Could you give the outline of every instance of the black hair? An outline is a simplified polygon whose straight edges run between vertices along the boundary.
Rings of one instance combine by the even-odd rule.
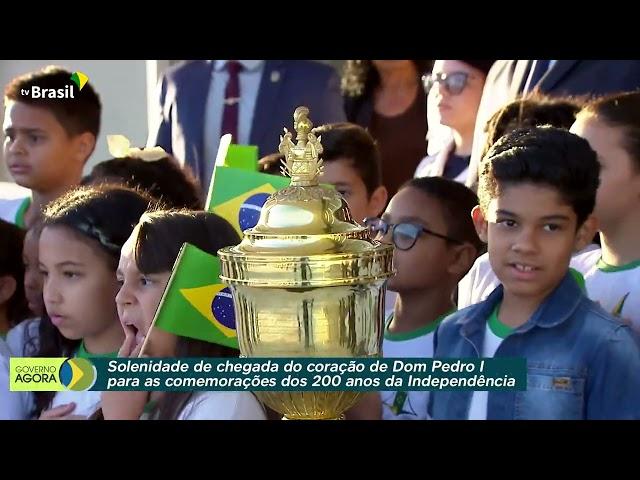
[[[471,217],[471,211],[478,203],[478,199],[475,193],[463,184],[443,177],[421,177],[408,180],[401,188],[413,187],[428,196],[438,201],[444,211],[443,216],[447,226],[447,236],[462,242],[468,243],[474,246],[479,255],[484,249],[484,245],[478,236]]]
[[[636,172],[640,172],[640,91],[635,91],[608,95],[594,100],[588,103],[578,115],[578,117],[587,116],[592,116],[613,127],[618,127],[622,129],[623,133],[623,141],[621,145],[630,156]]]
[[[81,89],[71,80],[72,72],[57,66],[48,66],[38,71],[28,73],[14,78],[6,85],[4,93],[5,99],[27,104],[48,110],[52,113],[70,137],[76,136],[85,132],[90,132],[97,138],[99,134],[102,108],[99,96],[89,81]],[[32,92],[35,86],[41,90],[46,89],[62,90],[69,89],[73,92],[73,98],[52,98],[45,96],[34,98],[32,94],[23,95],[22,90]]]
[[[144,275],[171,271],[183,243],[189,243],[210,254],[217,255],[217,251],[221,248],[239,243],[240,239],[234,228],[223,218],[213,213],[182,210],[183,211],[157,211],[145,214],[140,220],[138,234],[135,247],[135,260],[138,268]],[[182,336],[177,336],[175,357],[238,357],[240,351],[229,347]],[[176,420],[194,392],[188,392],[166,392],[162,398],[153,408],[150,413],[151,418]]]
[[[168,155],[155,161],[147,161],[134,157],[116,158],[101,162],[94,166],[90,174],[82,180],[83,185],[93,185],[101,183],[120,183],[133,188],[138,188],[146,191],[155,198],[161,200],[168,208],[186,208],[194,210],[199,210],[203,208],[203,203],[198,182],[188,166],[182,167],[174,157]]]
[[[340,159],[347,160],[363,182],[366,188],[369,199],[377,188],[383,184],[381,161],[381,156],[376,142],[366,129],[356,124],[345,122],[334,123],[322,125],[313,129],[314,134],[321,138],[321,143],[323,147],[323,152],[320,156],[325,163]],[[278,174],[280,170],[280,160],[284,159],[283,155],[275,153],[264,157],[260,160],[265,173]]]
[[[7,315],[10,328],[16,325],[30,316],[30,314],[24,288],[24,275],[25,271],[22,256],[25,231],[17,226],[0,219],[0,276],[9,276],[15,279],[16,285],[15,291],[7,303]]]
[[[481,208],[486,213],[489,202],[500,194],[501,189],[513,184],[530,183],[545,185],[556,189],[566,203],[572,207],[577,217],[577,227],[581,226],[594,209],[596,194],[599,183],[599,173],[600,169],[596,154],[586,140],[563,129],[543,126],[517,129],[503,136],[491,147],[483,163],[478,192]]]
[[[503,135],[518,128],[548,125],[560,128],[569,129],[574,122],[583,102],[577,98],[561,97],[552,97],[537,93],[532,93],[523,98],[512,101],[496,112],[489,120],[486,125],[487,136],[482,157],[486,155],[490,147]]]
[[[372,60],[347,60],[343,66],[341,80],[341,88],[342,92],[345,97],[355,97],[370,98],[381,81],[380,76]],[[433,64],[433,60],[411,60],[416,71],[416,79],[419,85],[423,74],[431,70]]]
[[[154,206],[154,201],[148,194],[124,186],[106,185],[77,187],[47,205],[43,212],[43,229],[54,226],[68,228],[102,254],[114,272],[114,278],[120,255],[120,250],[128,238],[144,212]],[[66,339],[52,323],[46,313],[41,319],[38,333],[39,343],[37,357],[70,357],[74,355],[82,340]],[[38,413],[49,406],[55,392],[35,392],[36,413]]]

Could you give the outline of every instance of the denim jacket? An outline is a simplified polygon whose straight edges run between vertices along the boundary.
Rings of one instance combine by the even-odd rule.
[[[487,419],[505,420],[520,419],[640,419],[640,340],[631,330],[586,297],[568,272],[555,290],[544,300],[529,320],[504,339],[494,357],[523,357],[527,359],[527,391],[489,391],[487,404]],[[435,357],[480,358],[488,318],[503,296],[503,288],[500,284],[485,301],[466,308],[445,319],[438,329],[434,339]],[[430,397],[429,412],[433,419],[467,419],[473,391],[433,391]]]

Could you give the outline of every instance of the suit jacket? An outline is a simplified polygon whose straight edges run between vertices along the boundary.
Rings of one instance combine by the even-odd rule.
[[[340,89],[339,77],[332,67],[314,61],[278,60],[266,60],[256,102],[249,143],[258,146],[260,157],[278,151],[279,137],[283,132],[283,127],[293,130],[293,111],[299,106],[307,106],[310,110],[310,117],[316,126],[321,124],[344,121],[345,117]],[[148,139],[147,145],[158,145],[174,155],[181,163],[190,166],[201,181],[206,170],[204,166],[204,124],[207,97],[211,83],[213,61],[190,61],[171,68],[159,80],[159,108]]]
[[[558,60],[537,83],[537,89],[543,93],[554,96],[595,96],[633,90],[640,88],[640,60]],[[473,148],[467,184],[473,186],[477,183],[478,165],[486,138],[484,130],[486,123],[495,112],[508,103],[514,100],[522,93],[532,65],[533,60],[498,60],[491,69],[486,80],[481,101],[476,119]]]

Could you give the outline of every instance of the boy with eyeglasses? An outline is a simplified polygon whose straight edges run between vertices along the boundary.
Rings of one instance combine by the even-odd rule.
[[[429,122],[436,122],[449,128],[452,136],[437,153],[425,157],[418,166],[415,172],[415,177],[440,176],[465,183],[472,148],[476,115],[479,107],[486,76],[494,60],[436,60],[431,74],[423,76],[423,85],[427,94],[427,106]],[[438,139],[430,139],[438,144],[444,140]]]
[[[462,184],[440,177],[427,177],[409,180],[391,200],[382,218],[368,218],[365,222],[376,239],[386,242],[392,242],[394,246],[394,266],[397,272],[388,282],[388,288],[398,293],[393,314],[386,321],[383,342],[383,356],[389,358],[427,358],[433,356],[433,332],[445,316],[455,310],[454,294],[457,284],[470,268],[483,247],[472,222],[471,211],[477,203],[477,196]],[[428,391],[381,391],[382,419],[427,419]]]

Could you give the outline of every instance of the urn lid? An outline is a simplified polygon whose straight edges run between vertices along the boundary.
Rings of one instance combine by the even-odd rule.
[[[319,177],[323,170],[321,138],[313,133],[308,107],[297,107],[294,113],[295,144],[292,135],[285,127],[278,150],[284,155],[282,172],[292,178],[289,186],[273,193],[262,207],[260,218],[256,226],[245,231],[243,241],[238,245],[222,249],[218,252],[221,262],[221,279],[226,283],[270,287],[305,287],[367,283],[393,275],[391,263],[392,247],[372,240],[368,229],[357,224],[353,219],[348,205],[340,193],[331,187],[319,184]]]

